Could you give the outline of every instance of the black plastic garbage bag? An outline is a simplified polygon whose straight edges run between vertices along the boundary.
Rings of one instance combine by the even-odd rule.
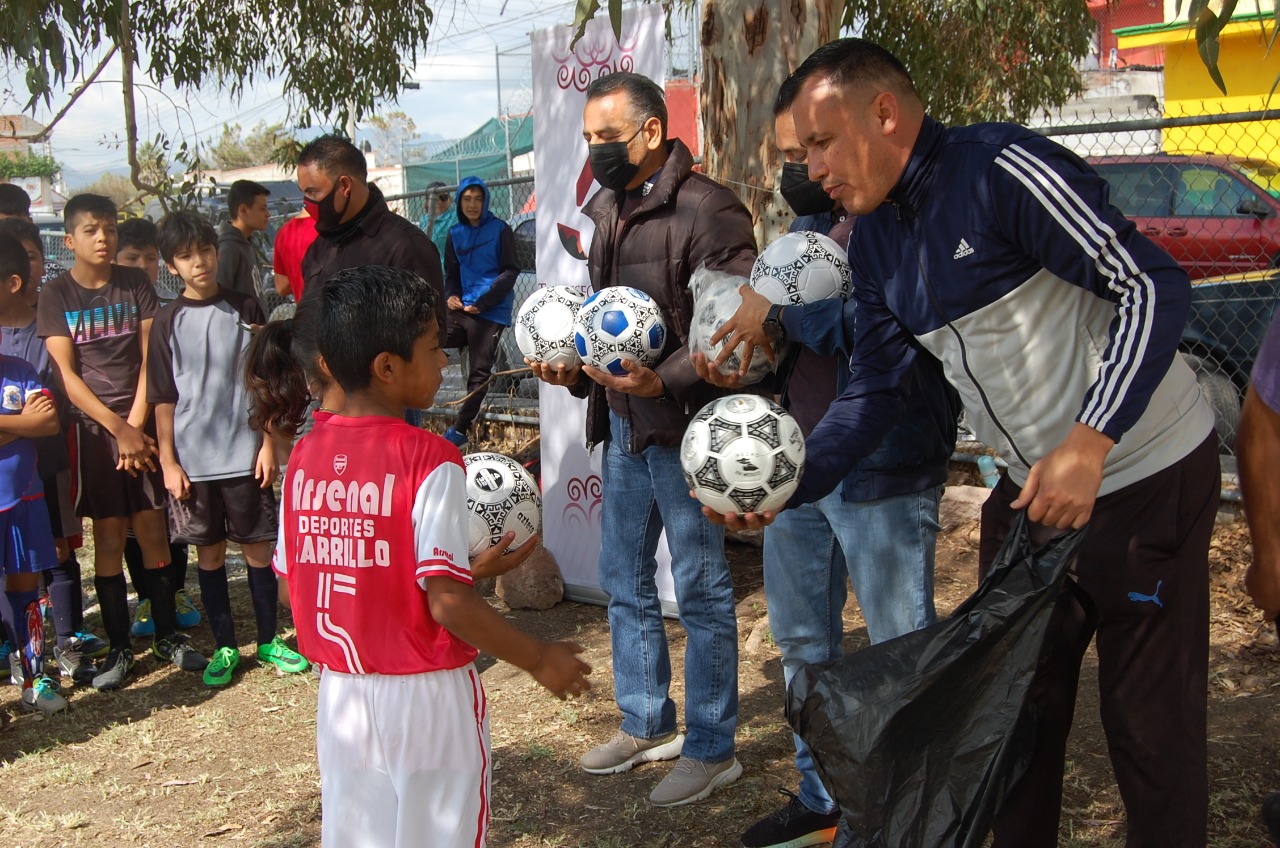
[[[1063,534],[1034,551],[1023,512],[983,583],[949,618],[927,628],[849,654],[829,664],[808,666],[792,678],[786,711],[790,724],[811,748],[818,771],[854,833],[869,848],[933,848],[982,845],[999,804],[1026,769],[1034,742],[1033,718],[1027,697],[1057,597],[1084,530]]]

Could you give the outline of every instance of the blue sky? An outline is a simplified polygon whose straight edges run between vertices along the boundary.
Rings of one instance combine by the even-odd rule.
[[[421,90],[404,92],[398,104],[386,103],[379,111],[402,110],[413,118],[419,132],[429,137],[456,138],[466,135],[498,112],[498,74],[500,69],[503,102],[508,112],[529,109],[531,79],[528,32],[572,21],[575,0],[485,0],[467,3],[443,3],[438,7],[431,40],[422,52],[414,73]],[[127,171],[124,149],[111,143],[124,138],[118,62],[106,68],[97,84],[85,92],[54,130],[52,142],[55,158],[63,164],[71,189],[91,181],[104,171]],[[230,100],[212,86],[198,92],[143,90],[139,110],[139,136],[147,139],[163,128],[172,136],[176,125],[184,138],[215,139],[225,123],[238,123],[246,130],[261,120],[269,123],[287,118],[279,82],[273,81],[237,102]],[[8,79],[0,87],[0,112],[16,112],[21,103],[9,95],[6,103],[3,88],[25,93],[19,71],[5,68]],[[52,109],[41,107],[34,116],[44,122],[63,105],[56,97]],[[495,46],[499,53],[500,66],[495,68]],[[97,59],[85,62],[92,69]]]

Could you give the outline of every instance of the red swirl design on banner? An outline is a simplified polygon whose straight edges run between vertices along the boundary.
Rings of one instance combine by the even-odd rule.
[[[572,88],[584,92],[594,79],[619,71],[630,72],[634,70],[635,60],[632,54],[638,44],[638,32],[624,32],[622,42],[615,40],[611,29],[606,26],[584,36],[573,50],[566,49],[562,52],[552,47],[552,57],[558,67],[556,73],[556,83],[563,91]]]
[[[592,474],[585,478],[571,477],[567,483],[566,490],[569,500],[562,513],[566,527],[575,529],[592,527],[598,524],[602,498],[602,479],[597,475]]]

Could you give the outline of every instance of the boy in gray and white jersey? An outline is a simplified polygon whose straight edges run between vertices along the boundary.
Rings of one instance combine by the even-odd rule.
[[[159,312],[151,328],[147,394],[155,410],[160,461],[171,503],[172,538],[197,545],[201,593],[217,647],[203,678],[208,686],[228,684],[240,658],[231,615],[225,560],[227,539],[239,543],[249,566],[249,582],[258,630],[258,658],[290,673],[307,670],[308,662],[277,637],[277,580],[269,562],[277,531],[277,508],[271,487],[279,471],[272,440],[249,428],[249,397],[243,381],[243,356],[255,327],[267,320],[256,298],[218,285],[217,234],[207,222],[191,213],[170,214],[159,224],[158,243],[164,262],[184,283],[183,293]]]

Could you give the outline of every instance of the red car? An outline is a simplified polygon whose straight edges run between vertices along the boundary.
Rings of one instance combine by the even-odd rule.
[[[1160,155],[1095,157],[1087,160],[1111,184],[1111,202],[1138,225],[1138,229],[1170,253],[1194,279],[1217,275],[1280,267],[1280,200],[1264,188],[1268,177],[1277,170],[1274,164],[1213,154],[1193,155]]]

